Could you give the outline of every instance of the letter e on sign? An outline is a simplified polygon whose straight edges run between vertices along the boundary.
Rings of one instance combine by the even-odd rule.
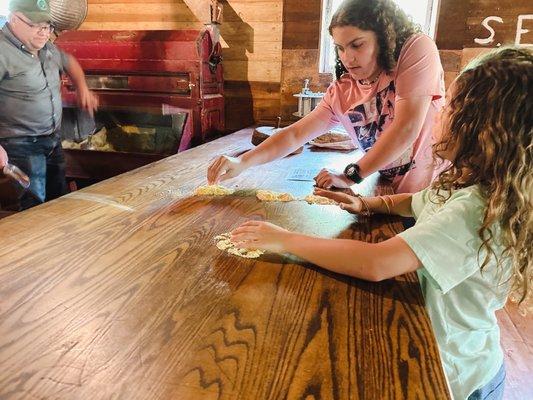
[[[515,45],[519,45],[521,44],[531,46],[533,46],[532,42],[528,44],[526,43],[520,43],[522,34],[524,34],[530,31],[529,29],[525,29],[522,27],[524,18],[525,19],[533,19],[533,14],[528,14],[524,15],[520,15],[518,16],[516,33],[515,41]]]

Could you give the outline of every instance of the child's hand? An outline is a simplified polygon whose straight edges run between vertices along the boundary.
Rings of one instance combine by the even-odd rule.
[[[240,247],[246,248],[266,250],[277,253],[282,253],[285,251],[283,246],[284,240],[291,232],[270,223],[262,221],[247,221],[234,230],[230,239]]]
[[[328,198],[333,200],[339,203],[340,208],[349,212],[355,214],[361,213],[363,209],[363,204],[360,198],[355,196],[351,196],[347,194],[340,192],[335,192],[318,188],[315,188],[314,193],[316,195]]]

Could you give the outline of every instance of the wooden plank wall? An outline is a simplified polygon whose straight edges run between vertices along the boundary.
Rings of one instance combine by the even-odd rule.
[[[303,8],[301,0],[284,0],[283,17],[283,39],[282,62],[281,101],[281,110],[282,124],[286,125],[298,119],[291,114],[297,110],[297,99],[293,95],[301,91],[305,79],[310,79],[310,88],[314,91],[325,91],[332,79],[330,74],[319,74],[321,15],[322,0],[308,0]]]
[[[447,85],[456,77],[459,72],[471,59],[480,54],[502,45],[519,43],[533,45],[533,3],[529,0],[441,0],[436,42],[440,52],[445,72]]]
[[[283,0],[228,0],[219,2],[223,4],[223,23],[220,28],[222,40],[226,101],[226,126],[228,130],[235,130],[250,125],[256,120],[266,119],[273,120],[279,115],[280,101],[282,29],[282,16]],[[209,21],[209,0],[88,0],[89,8],[88,17],[80,29],[97,30],[151,30],[201,28],[205,22]]]
[[[284,126],[297,119],[291,115],[297,109],[297,100],[292,94],[299,92],[305,78],[310,79],[311,89],[315,91],[324,91],[333,78],[328,74],[319,74],[319,48],[322,0],[247,0],[224,0],[224,21],[221,28],[227,111],[226,124],[228,130],[235,130],[255,123],[274,123],[278,115],[282,116]],[[513,43],[516,36],[518,16],[533,14],[530,0],[441,0],[437,38],[448,84],[471,58],[479,53],[500,43]],[[89,14],[81,29],[167,29],[200,28],[209,18],[209,0],[89,0]],[[474,39],[488,38],[491,32],[481,25],[487,16],[496,16],[502,19],[502,23],[493,20],[488,23],[496,32],[492,41],[486,44],[477,44]],[[523,19],[521,28],[531,30],[521,34],[521,43],[533,43],[533,19]]]

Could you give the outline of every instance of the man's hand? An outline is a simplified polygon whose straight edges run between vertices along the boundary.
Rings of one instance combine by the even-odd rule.
[[[3,168],[8,162],[8,156],[5,150],[1,145],[0,148],[0,168]]]
[[[94,116],[94,112],[98,108],[99,102],[97,95],[93,91],[89,90],[87,86],[80,88],[78,88],[77,93],[78,103],[79,107],[88,112],[91,116]]]
[[[355,183],[345,176],[344,173],[340,173],[336,171],[330,170],[323,168],[315,178],[316,186],[322,188],[326,189],[330,189],[334,187],[339,188],[348,188]]]

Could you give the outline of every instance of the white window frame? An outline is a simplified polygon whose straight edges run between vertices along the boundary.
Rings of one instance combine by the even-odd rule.
[[[0,0],[0,29],[2,28],[4,24],[7,20],[7,16],[9,13],[8,7],[9,5],[9,0]]]
[[[333,66],[329,64],[330,59],[330,55],[333,51],[333,43],[329,34],[328,29],[333,12],[333,0],[322,0],[321,36],[320,39],[320,54],[319,73],[333,73]],[[434,39],[435,39],[435,34],[439,8],[441,0],[426,0],[428,4],[425,23],[422,27],[424,32]]]
[[[9,13],[8,9],[9,5],[9,0],[0,0],[0,17],[6,17]]]

